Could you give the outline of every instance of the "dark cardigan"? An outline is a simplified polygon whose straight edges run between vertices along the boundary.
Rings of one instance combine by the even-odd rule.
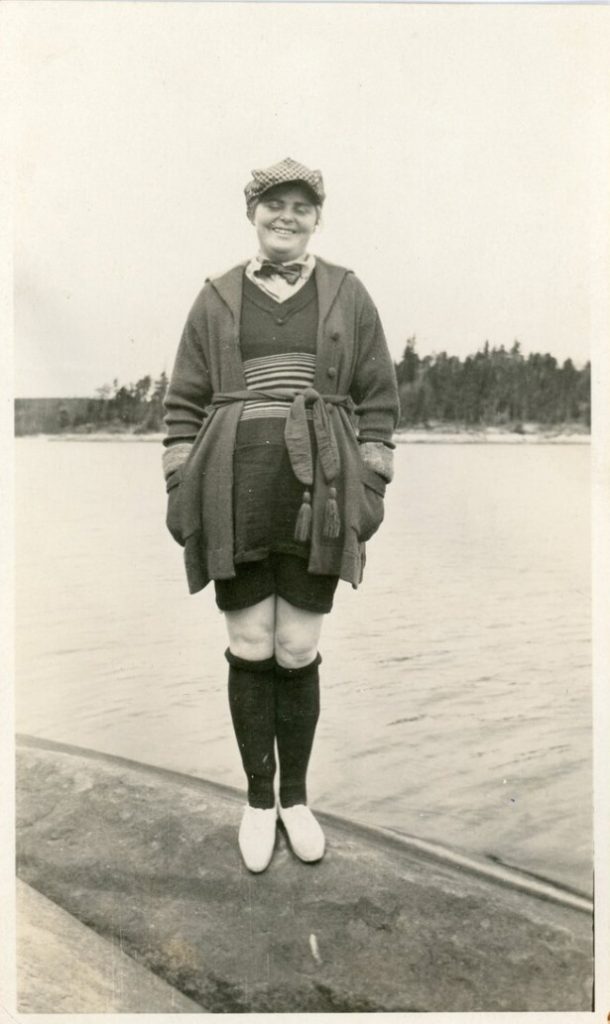
[[[335,482],[342,524],[340,543],[329,543],[323,535],[322,523],[329,489],[317,459],[312,505],[312,538],[308,568],[312,573],[337,574],[355,586],[362,580],[364,545],[383,519],[384,481],[361,461],[358,440],[390,442],[399,412],[395,373],[376,308],[362,284],[352,272],[317,258],[315,267],[319,309],[314,387],[319,395],[350,396],[359,428],[356,433],[353,415],[343,407],[332,407],[330,417],[341,466],[339,477]],[[211,580],[235,576],[233,524],[233,453],[237,426],[243,406],[241,401],[218,407],[210,405],[214,394],[239,391],[246,387],[239,342],[244,263],[215,280],[207,282],[194,303],[183,332],[165,402],[167,434],[164,444],[196,440],[181,473],[180,512],[189,590],[194,594]]]

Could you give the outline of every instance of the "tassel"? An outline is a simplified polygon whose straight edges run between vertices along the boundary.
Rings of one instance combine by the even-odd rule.
[[[305,490],[303,496],[302,503],[297,518],[294,535],[296,541],[305,542],[310,539],[311,531],[312,512],[311,503],[311,495],[309,490]]]
[[[329,490],[325,508],[323,533],[325,538],[334,539],[339,536],[341,528],[341,524],[338,507],[336,499],[336,488],[331,486]]]

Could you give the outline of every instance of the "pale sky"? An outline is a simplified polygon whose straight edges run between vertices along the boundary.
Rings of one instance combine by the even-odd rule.
[[[407,338],[415,333],[420,355],[442,350],[464,357],[485,343],[510,345],[518,337],[524,351],[547,351],[581,365],[590,357],[592,266],[597,183],[591,179],[604,112],[598,101],[602,70],[607,66],[607,13],[603,7],[494,5],[109,3],[75,2],[18,4],[17,91],[18,158],[15,215],[15,395],[20,396],[88,395],[115,377],[123,384],[171,368],[184,318],[205,279],[254,254],[257,240],[245,214],[243,188],[252,170],[289,156],[323,171],[327,194],[323,228],[311,250],[355,270],[379,307],[393,357],[399,360]]]

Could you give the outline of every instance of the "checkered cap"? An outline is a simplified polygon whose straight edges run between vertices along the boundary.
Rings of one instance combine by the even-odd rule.
[[[325,195],[322,176],[320,170],[311,170],[304,165],[288,157],[268,168],[252,171],[253,178],[244,189],[246,199],[248,218],[252,216],[255,207],[262,194],[274,186],[294,182],[303,182],[310,188],[320,205],[324,203]]]

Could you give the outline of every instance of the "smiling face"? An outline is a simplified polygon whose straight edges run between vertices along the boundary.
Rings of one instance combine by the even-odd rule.
[[[284,186],[277,186],[264,193],[254,211],[253,222],[256,229],[262,255],[267,259],[284,262],[296,259],[305,253],[309,240],[318,222],[319,212],[308,189],[296,184],[288,184]]]

